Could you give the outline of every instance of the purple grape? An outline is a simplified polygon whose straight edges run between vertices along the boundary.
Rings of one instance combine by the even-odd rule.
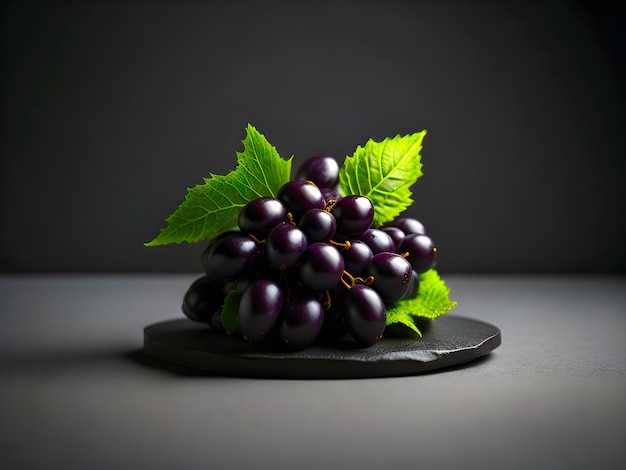
[[[389,303],[397,301],[404,297],[410,285],[412,272],[411,264],[402,256],[394,253],[385,252],[374,255],[369,270],[369,274],[373,276],[374,280],[371,286],[381,297],[385,303]]]
[[[396,248],[405,236],[406,234],[400,228],[396,227],[384,227],[380,229],[391,237],[393,241]]]
[[[321,187],[320,190],[323,196],[325,201],[327,201],[327,202],[332,200],[337,201],[342,198],[341,193],[337,190],[338,189]]]
[[[411,234],[406,236],[397,249],[398,253],[404,255],[406,252],[406,258],[412,266],[415,271],[419,274],[435,267],[437,262],[437,250],[431,238],[426,235],[420,234]]]
[[[299,222],[298,226],[306,235],[308,243],[323,242],[327,242],[334,236],[336,229],[336,221],[333,215],[326,211],[321,209],[311,209],[303,214]]]
[[[384,252],[395,252],[396,248],[395,244],[391,236],[387,233],[379,229],[368,229],[364,234],[359,237],[359,239],[368,245],[372,251],[373,254]]]
[[[283,310],[283,317],[279,329],[279,335],[282,341],[289,346],[295,348],[303,348],[307,346],[316,339],[322,328],[324,321],[324,309],[321,303],[314,297],[308,296],[308,297],[293,299],[286,304]]]
[[[418,292],[419,292],[420,280],[419,274],[414,270],[412,270],[411,281],[408,289],[403,298],[406,299],[411,299],[417,296]]]
[[[384,302],[374,289],[362,284],[355,284],[345,295],[343,302],[343,310],[347,329],[351,336],[362,346],[368,346],[373,344],[382,337],[386,324],[386,310]]]
[[[344,261],[338,250],[334,247],[325,243],[312,243],[306,250],[302,257],[300,271],[300,279],[304,286],[314,291],[323,291],[328,290],[334,287],[340,282],[344,269]]]
[[[303,231],[294,225],[289,223],[284,223],[273,228],[268,234],[265,245],[265,255],[271,266],[282,268],[292,266],[300,259],[307,247],[307,238]]]
[[[384,223],[384,227],[396,227],[402,230],[406,235],[413,234],[427,234],[424,226],[421,222],[414,218],[406,217],[399,217],[392,221],[385,224]]]
[[[344,269],[354,276],[361,276],[365,274],[372,259],[373,255],[371,248],[365,243],[359,240],[351,240],[348,248],[342,250],[341,254],[344,260],[345,265]]]
[[[311,158],[304,162],[296,173],[295,179],[300,180],[307,180],[311,181],[321,188],[331,188],[337,185],[339,178],[339,166],[336,160],[332,156],[320,155]]]
[[[241,332],[247,340],[254,342],[258,341],[267,336],[277,322],[283,307],[283,294],[279,286],[275,282],[268,280],[257,280],[251,284],[243,293],[241,297],[238,309],[239,323]]]
[[[354,195],[342,197],[331,210],[337,221],[337,233],[346,239],[353,238],[357,238],[366,232],[372,226],[374,215],[374,207],[371,201],[366,197]]]
[[[214,313],[219,312],[223,303],[225,296],[221,289],[221,283],[212,279],[207,276],[202,276],[194,281],[187,290],[183,298],[182,311],[188,318],[194,321],[199,322],[209,323]]]
[[[314,208],[321,209],[325,209],[325,201],[320,190],[316,185],[309,181],[303,180],[295,180],[285,183],[279,190],[277,196],[285,205],[296,221],[299,220],[300,216],[307,211]]]
[[[284,204],[278,199],[270,197],[261,197],[247,203],[240,212],[238,218],[238,225],[242,232],[252,234],[258,237],[263,237],[274,227],[286,221],[287,217],[287,210]]]
[[[239,233],[229,233],[210,244],[204,252],[202,260],[205,273],[214,279],[225,281],[234,279],[243,275],[246,271],[254,262],[256,258],[258,249],[256,243],[249,236]]]

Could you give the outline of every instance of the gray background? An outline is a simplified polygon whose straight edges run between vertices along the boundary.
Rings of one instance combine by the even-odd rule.
[[[625,167],[624,11],[597,1],[593,6],[579,2],[233,2],[12,2],[2,6],[2,111],[0,185],[0,269],[6,272],[130,272],[199,271],[200,245],[145,248],[142,243],[154,237],[190,187],[212,172],[223,174],[233,168],[247,122],[257,126],[284,157],[295,155],[295,167],[316,153],[329,153],[341,159],[367,140],[428,129],[423,156],[425,175],[415,187],[415,203],[409,213],[425,222],[439,247],[441,272],[625,272]]]

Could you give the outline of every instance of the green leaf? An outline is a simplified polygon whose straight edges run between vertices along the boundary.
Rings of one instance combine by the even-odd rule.
[[[154,246],[185,242],[196,242],[207,239],[236,226],[239,212],[247,202],[262,196],[275,196],[282,185],[289,181],[293,156],[288,160],[282,159],[274,147],[252,125],[248,124],[246,137],[243,141],[244,151],[236,153],[238,163],[237,167],[224,176],[211,174],[209,178],[204,178],[204,183],[188,189],[187,195],[176,211],[166,219],[168,225],[151,241],[144,245]]]
[[[412,204],[410,187],[422,176],[421,152],[423,139],[426,134],[425,130],[417,133],[385,139],[381,142],[376,142],[371,139],[367,141],[364,147],[358,146],[353,156],[346,158],[340,170],[340,185],[344,195],[360,195],[368,197],[372,202],[375,209],[374,222],[375,227],[392,220]]]
[[[450,290],[444,282],[439,276],[436,270],[432,269],[420,274],[420,284],[418,294],[414,298],[398,301],[387,307],[387,325],[399,323],[404,325],[421,335],[416,322],[421,318],[433,319],[446,313],[455,307],[457,303],[450,300],[449,295]]]
[[[242,293],[236,289],[230,291],[225,298],[219,318],[222,325],[225,329],[227,334],[231,335],[239,329],[239,322],[238,309]]]

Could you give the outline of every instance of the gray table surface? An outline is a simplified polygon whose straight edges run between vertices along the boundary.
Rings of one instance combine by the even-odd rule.
[[[613,468],[626,457],[626,277],[577,276],[444,276],[460,306],[448,315],[461,315],[492,323],[502,330],[502,345],[485,358],[465,366],[419,376],[355,380],[274,380],[203,376],[158,368],[139,360],[145,325],[181,316],[180,298],[195,275],[95,276],[6,276],[0,278],[0,466],[4,468],[213,468],[218,469],[279,468]]]

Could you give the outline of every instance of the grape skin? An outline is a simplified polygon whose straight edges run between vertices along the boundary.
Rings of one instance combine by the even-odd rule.
[[[420,274],[435,267],[437,262],[437,250],[432,240],[429,236],[421,234],[411,234],[406,236],[400,244],[398,248],[398,253],[407,253],[406,257],[416,272]]]
[[[252,342],[260,341],[272,330],[278,319],[283,306],[284,297],[282,291],[276,282],[265,280],[258,280],[254,282],[243,292],[238,309],[240,328],[242,333],[246,339]]]
[[[219,287],[219,283],[215,281],[207,276],[202,276],[194,281],[190,286],[184,295],[182,307],[183,313],[190,319],[197,322],[209,323],[214,313],[219,312],[226,294],[221,293]]]
[[[374,280],[372,286],[386,303],[391,303],[402,299],[405,295],[410,285],[412,273],[412,266],[405,258],[397,254],[388,252],[375,254],[369,268],[369,274],[373,276]]]
[[[303,348],[307,346],[315,340],[321,331],[324,321],[324,309],[320,302],[315,298],[311,296],[306,296],[289,301],[285,306],[283,310],[283,318],[279,330],[279,335],[282,341],[290,347],[295,348]]]
[[[307,237],[301,230],[294,225],[286,223],[277,226],[272,229],[268,235],[265,246],[265,255],[271,266],[281,268],[292,266],[300,259],[307,247]]]
[[[261,197],[247,203],[240,212],[238,218],[238,226],[244,233],[253,234],[258,237],[262,237],[268,233],[272,228],[281,223],[286,221],[287,215],[287,209],[283,203],[278,199],[270,197]]]
[[[364,234],[371,226],[374,218],[374,208],[372,202],[367,198],[362,196],[350,195],[342,198],[332,207],[331,212],[335,217],[337,221],[337,233],[339,237],[346,237],[344,239],[357,238]]]
[[[296,174],[296,179],[301,180],[309,180],[321,188],[332,188],[337,185],[339,178],[339,165],[334,157],[326,155],[320,155],[311,158],[302,164]]]
[[[348,290],[344,297],[343,306],[344,315],[347,329],[350,334],[360,346],[368,346],[374,344],[383,334],[386,324],[386,308],[384,303],[380,296],[370,287],[361,284],[357,284]]]
[[[314,243],[307,248],[302,258],[300,270],[300,279],[305,286],[314,291],[325,291],[333,288],[340,282],[345,266],[342,256],[336,248],[330,245],[323,243]]]
[[[249,236],[239,233],[231,233],[219,239],[207,247],[203,260],[203,266],[206,274],[215,279],[224,281],[227,280],[232,280],[243,274],[254,262],[256,258],[258,249],[256,243]]]

